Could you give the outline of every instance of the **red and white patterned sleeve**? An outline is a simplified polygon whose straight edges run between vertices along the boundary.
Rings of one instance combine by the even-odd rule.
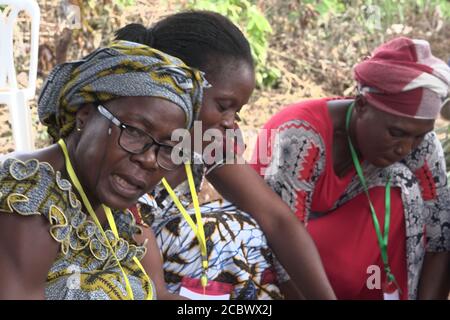
[[[426,212],[424,212],[425,225],[426,247],[427,251],[432,252],[437,252],[450,251],[450,191],[448,186],[445,159],[443,150],[436,134],[433,132],[426,135],[421,144],[406,159],[406,163],[414,173],[420,186]]]
[[[290,120],[281,124],[275,129],[270,130],[266,128],[259,135],[252,161],[253,167],[265,180],[274,191],[286,202],[301,221],[307,221],[310,212],[312,196],[317,181],[324,170],[325,164],[325,147],[324,142],[321,136],[307,121],[301,120]]]

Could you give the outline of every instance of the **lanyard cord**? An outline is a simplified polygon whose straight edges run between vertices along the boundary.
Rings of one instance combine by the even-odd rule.
[[[151,280],[144,268],[139,260],[135,255],[133,258],[132,258],[143,274],[145,278],[149,284],[149,291],[146,300],[153,300],[153,288]],[[119,236],[117,228],[110,208],[102,204],[102,206],[105,212],[110,227],[113,233],[116,237],[119,240]]]
[[[124,277],[127,293],[131,300],[134,300],[134,296],[126,273],[119,261],[109,240],[92,207],[72,166],[65,142],[61,139],[57,141],[64,153],[66,169],[74,185],[81,197],[84,205],[87,210],[99,229],[109,249]],[[104,211],[112,232],[117,239],[119,238],[118,231],[110,208],[102,204],[102,207]],[[153,290],[151,281],[140,262],[135,256],[132,260],[136,263],[143,273],[145,278],[147,279],[150,287],[147,299],[150,300],[153,298]]]
[[[390,191],[391,187],[390,176],[386,182],[385,193],[385,211],[384,232],[384,236],[381,232],[380,225],[368,191],[367,184],[355,149],[351,141],[349,130],[352,111],[354,107],[354,102],[352,102],[347,111],[346,116],[346,127],[347,137],[352,158],[356,171],[362,185],[368,201],[371,213],[372,219],[376,234],[386,275],[389,282],[393,282],[397,287],[401,291],[399,286],[391,270],[388,259],[388,253],[387,249],[390,223],[391,205]]]
[[[202,266],[203,270],[201,278],[201,284],[205,293],[206,288],[208,281],[207,275],[208,263],[207,251],[205,234],[199,205],[198,198],[194,183],[193,176],[190,163],[186,163],[185,168],[188,180],[190,191],[192,197],[197,225],[195,223],[185,209],[181,203],[178,197],[165,178],[162,179],[162,182],[176,206],[183,216],[191,228],[194,232],[200,245],[202,262]]]

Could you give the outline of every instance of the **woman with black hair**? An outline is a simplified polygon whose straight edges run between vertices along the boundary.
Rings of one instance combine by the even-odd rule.
[[[223,196],[238,207],[225,207],[204,212],[202,220],[205,228],[208,266],[204,267],[199,244],[193,231],[161,184],[146,205],[141,203],[138,210],[146,223],[153,228],[164,260],[165,279],[171,292],[177,293],[180,289],[182,282],[188,278],[201,278],[204,273],[209,280],[232,284],[231,299],[276,299],[281,297],[274,269],[274,259],[271,248],[307,299],[333,299],[334,295],[329,284],[314,245],[302,224],[296,220],[288,206],[266,186],[263,180],[246,164],[228,164],[224,161],[217,161],[211,166],[194,163],[193,169],[196,186],[198,191],[205,176]],[[171,15],[148,28],[138,24],[131,24],[119,30],[116,34],[117,38],[146,44],[181,59],[191,66],[204,72],[211,87],[206,89],[199,117],[204,131],[213,128],[225,134],[226,130],[235,128],[238,113],[247,102],[255,86],[254,64],[249,44],[241,32],[230,20],[219,14],[206,11],[191,11]],[[187,185],[185,170],[181,169],[166,176],[169,186],[178,186],[175,190],[184,204],[193,204]],[[163,283],[159,281],[159,288],[165,287]],[[155,267],[159,261],[152,261]],[[158,288],[158,275],[155,279]],[[203,160],[201,156],[195,158]]]

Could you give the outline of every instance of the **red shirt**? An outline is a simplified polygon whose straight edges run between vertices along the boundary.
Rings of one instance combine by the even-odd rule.
[[[362,193],[335,210],[331,211],[334,205],[343,194],[356,173],[354,169],[341,178],[335,175],[332,156],[333,136],[333,124],[329,114],[327,103],[328,99],[305,101],[286,108],[272,118],[263,128],[267,129],[290,130],[288,135],[297,134],[299,139],[312,136],[298,158],[298,170],[293,177],[313,187],[312,194],[300,188],[292,198],[296,202],[290,203],[299,219],[303,220],[308,212],[327,213],[322,217],[309,221],[307,228],[315,242],[330,281],[339,299],[383,299],[382,289],[369,289],[367,285],[378,287],[384,283],[385,274],[375,231],[366,195]],[[402,291],[401,299],[407,299],[408,293],[407,287],[405,225],[404,213],[400,190],[394,187],[391,192],[391,216],[388,246],[388,253],[390,266]],[[376,187],[369,190],[381,228],[384,224],[385,204],[385,187]],[[258,161],[253,167],[260,173],[265,166]],[[321,160],[324,169],[317,173],[317,164]],[[380,281],[376,281],[377,268],[371,266],[379,266]],[[270,142],[267,147],[270,158],[272,152]]]

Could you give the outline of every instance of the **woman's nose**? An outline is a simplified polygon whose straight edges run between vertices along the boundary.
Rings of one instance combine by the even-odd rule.
[[[221,121],[222,126],[226,129],[233,129],[234,127],[235,117],[234,113],[227,113],[222,119],[222,123]]]
[[[140,154],[136,154],[132,156],[133,161],[134,161],[138,162],[141,167],[146,170],[154,170],[159,168],[158,162],[157,159],[157,154],[159,150],[158,148],[160,148],[155,144],[149,148],[149,149],[144,152]]]
[[[397,146],[396,146],[394,150],[397,155],[403,158],[411,152],[414,144],[414,140],[413,138],[409,139],[410,138],[402,140]]]

